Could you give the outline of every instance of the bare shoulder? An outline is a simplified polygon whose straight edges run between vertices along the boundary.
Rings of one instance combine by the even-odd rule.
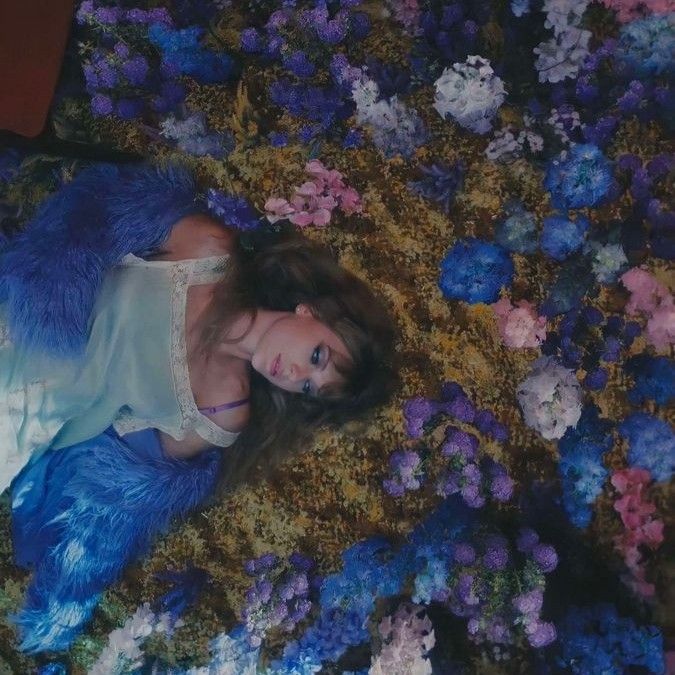
[[[235,407],[214,412],[205,413],[213,422],[226,431],[233,432],[240,432],[246,427],[250,420],[251,407],[248,401],[250,393],[250,375],[247,362],[232,358],[208,371],[209,375],[203,385],[198,397],[200,407],[218,407],[223,404],[240,401],[247,401]]]
[[[169,237],[162,247],[161,252],[153,257],[157,259],[170,260],[180,260],[228,254],[234,250],[236,236],[235,232],[209,216],[205,214],[192,214],[177,221],[173,227]]]

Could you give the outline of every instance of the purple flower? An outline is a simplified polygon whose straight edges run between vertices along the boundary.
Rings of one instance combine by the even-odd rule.
[[[149,66],[147,61],[143,56],[139,55],[122,64],[121,68],[122,72],[129,82],[131,84],[136,86],[141,85],[145,82],[149,71]]]
[[[557,635],[555,627],[552,623],[544,622],[531,624],[526,629],[528,640],[533,648],[541,648],[550,644],[556,639]]]
[[[453,554],[454,558],[457,563],[464,565],[470,565],[474,563],[476,559],[476,553],[474,548],[470,544],[464,543],[460,543],[456,545]]]
[[[532,557],[544,573],[548,573],[554,570],[558,563],[558,557],[556,551],[552,546],[538,543],[531,549]]]
[[[456,589],[457,597],[465,604],[471,606],[479,604],[479,599],[475,593],[473,587],[474,577],[470,574],[461,574],[457,583]]]
[[[102,116],[110,114],[113,112],[113,102],[110,97],[102,94],[96,94],[91,101],[91,105],[92,113],[96,116]]]
[[[485,498],[481,493],[478,485],[471,483],[462,487],[461,491],[461,495],[467,505],[472,508],[481,508],[485,503]]]
[[[517,547],[519,551],[528,555],[539,542],[539,536],[535,531],[528,527],[525,527],[520,530],[517,540]]]
[[[255,28],[245,28],[241,33],[239,40],[240,42],[242,51],[252,54],[262,51],[263,47],[263,41],[262,37]]]
[[[497,477],[493,480],[490,486],[490,490],[493,497],[495,500],[502,502],[508,501],[513,495],[513,488],[514,484],[512,480],[508,475],[504,474]]]
[[[421,397],[414,397],[405,402],[403,408],[403,412],[406,423],[406,431],[409,437],[414,438],[420,438],[422,435],[423,427],[433,416],[437,411],[437,405],[431,400]]]
[[[118,101],[116,105],[116,114],[122,119],[129,120],[137,118],[141,116],[144,108],[143,100],[139,99],[123,98]]]
[[[542,609],[543,603],[543,592],[541,588],[536,588],[528,592],[520,594],[513,599],[513,605],[521,614],[528,615],[538,615]]]
[[[289,70],[297,76],[301,78],[305,78],[313,76],[316,71],[315,65],[310,61],[305,53],[299,50],[287,56],[284,56],[282,60],[284,67]]]
[[[588,389],[598,391],[604,389],[608,381],[608,373],[606,369],[602,368],[597,368],[587,373],[583,383]]]
[[[342,144],[343,148],[348,149],[361,147],[363,143],[363,138],[362,134],[359,130],[355,129],[349,129],[345,135],[344,139]]]
[[[458,396],[444,406],[444,408],[447,413],[453,416],[461,422],[472,423],[475,417],[475,407],[466,396]]]
[[[491,535],[485,539],[484,546],[483,562],[487,569],[494,571],[501,570],[505,568],[509,560],[508,543],[505,537],[501,535]]]
[[[448,456],[459,455],[468,460],[472,460],[476,458],[479,445],[478,438],[472,434],[463,431],[453,426],[448,426],[445,431],[445,436],[446,440],[441,447],[442,456]]]

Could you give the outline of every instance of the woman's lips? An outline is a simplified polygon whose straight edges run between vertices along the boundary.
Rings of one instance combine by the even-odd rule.
[[[272,376],[276,376],[278,372],[280,364],[280,354],[278,354],[274,361],[273,361],[270,373]]]

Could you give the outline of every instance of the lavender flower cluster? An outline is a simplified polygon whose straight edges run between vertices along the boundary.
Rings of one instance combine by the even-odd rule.
[[[251,576],[255,577],[254,585],[246,592],[246,603],[242,613],[242,620],[248,632],[251,646],[256,647],[260,646],[267,633],[277,626],[281,631],[290,632],[306,617],[312,606],[310,598],[310,589],[315,580],[311,573],[314,564],[312,560],[296,552],[289,557],[288,562],[282,561],[274,554],[270,553],[245,562],[245,571]]]
[[[203,48],[199,42],[204,30],[195,26],[176,31],[171,17],[166,8],[140,9],[97,5],[94,0],[85,0],[79,7],[76,17],[79,23],[87,26],[95,33],[96,45],[93,49],[83,44],[83,69],[87,91],[91,98],[91,111],[96,116],[114,115],[127,120],[139,118],[150,113],[164,113],[175,109],[185,99],[185,88],[178,78],[182,75],[188,75],[203,83],[223,82],[234,74],[234,62],[228,54],[217,54]]]
[[[479,457],[479,438],[475,435],[450,424],[445,427],[444,440],[439,449],[440,455],[447,460],[435,484],[435,493],[444,497],[455,494],[460,494],[465,503],[472,508],[480,508],[485,505],[488,496],[498,502],[506,502],[512,497],[514,484],[503,465],[486,457]],[[465,424],[474,424],[479,431],[499,441],[506,441],[509,432],[489,410],[477,410],[458,383],[448,382],[442,387],[440,401],[417,397],[409,400],[405,403],[403,412],[409,437],[419,439],[437,423],[448,416]],[[383,481],[384,491],[393,496],[402,496],[406,491],[419,489],[427,478],[425,467],[431,452],[426,446],[415,449],[397,449],[390,457],[391,476]]]
[[[518,627],[524,633],[530,645],[536,648],[545,647],[557,638],[554,624],[542,620],[541,615],[543,604],[545,581],[544,575],[554,571],[558,562],[557,553],[552,546],[540,542],[537,532],[529,528],[522,528],[517,539],[515,552],[506,537],[500,534],[486,534],[476,537],[475,541],[456,544],[453,551],[454,568],[447,603],[451,611],[458,616],[468,618],[467,629],[469,637],[474,643],[514,644]]]

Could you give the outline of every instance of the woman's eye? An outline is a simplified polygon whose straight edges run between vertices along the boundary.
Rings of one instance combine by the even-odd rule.
[[[303,394],[308,395],[309,395],[311,391],[311,387],[310,380],[306,380],[303,385],[302,392]]]
[[[312,353],[311,360],[312,365],[316,365],[319,363],[321,355],[321,346],[317,346]]]

